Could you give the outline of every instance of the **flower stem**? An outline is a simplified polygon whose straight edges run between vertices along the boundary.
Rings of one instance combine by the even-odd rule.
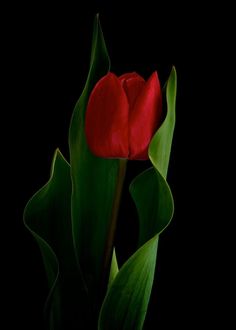
[[[119,161],[119,165],[117,181],[116,187],[113,204],[110,223],[105,250],[104,257],[103,270],[102,287],[101,285],[103,297],[107,289],[108,281],[110,270],[112,256],[113,252],[114,244],[114,240],[116,229],[120,203],[122,192],[123,185],[125,177],[126,171],[127,160],[125,159],[120,159]]]

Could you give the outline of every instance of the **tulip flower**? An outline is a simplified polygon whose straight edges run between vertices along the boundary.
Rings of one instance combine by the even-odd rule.
[[[148,159],[148,146],[154,134],[160,125],[162,120],[162,97],[160,84],[157,73],[155,71],[146,82],[141,76],[136,73],[126,73],[119,77],[110,72],[99,80],[92,91],[87,106],[85,122],[85,131],[88,145],[91,152],[97,156],[107,158],[122,158],[136,160],[144,160]]]

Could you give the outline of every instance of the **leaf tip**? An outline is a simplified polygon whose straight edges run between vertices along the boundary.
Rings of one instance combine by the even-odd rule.
[[[62,153],[59,148],[55,148],[57,149],[55,150],[53,159],[56,159],[54,160],[60,159],[66,162],[67,163],[68,163],[66,159]]]
[[[177,78],[177,73],[175,65],[173,65],[171,71],[169,78],[170,79],[174,79],[176,82]]]
[[[176,74],[176,69],[175,65],[172,65],[172,70],[170,70]]]
[[[94,20],[94,26],[100,26],[100,15],[98,11],[95,15]]]

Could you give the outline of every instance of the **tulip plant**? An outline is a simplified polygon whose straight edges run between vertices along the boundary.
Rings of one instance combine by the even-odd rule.
[[[160,234],[170,223],[174,210],[172,194],[166,180],[175,120],[176,74],[174,67],[165,86],[161,89],[156,71],[146,81],[136,73],[126,73],[119,77],[109,71],[110,63],[98,16],[95,16],[90,67],[86,84],[73,112],[69,132],[70,161],[66,160],[57,148],[52,163],[50,179],[27,203],[24,213],[24,223],[35,238],[41,251],[49,286],[49,292],[45,306],[45,318],[49,329],[54,330],[63,329],[70,330],[74,329],[127,330],[143,328],[153,283],[159,238]],[[114,241],[117,220],[127,161],[142,160],[150,159],[150,168],[141,173],[131,182],[129,190],[137,209],[139,220],[139,238],[135,253],[120,267],[117,262]]]

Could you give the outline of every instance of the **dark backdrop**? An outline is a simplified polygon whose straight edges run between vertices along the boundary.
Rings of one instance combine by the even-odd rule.
[[[19,328],[42,329],[42,310],[47,288],[41,257],[35,242],[22,225],[23,208],[30,196],[48,180],[51,159],[56,146],[68,157],[67,137],[70,118],[75,104],[83,88],[88,70],[94,13],[100,12],[100,18],[112,65],[111,70],[118,74],[135,70],[146,78],[154,71],[158,71],[162,86],[168,77],[173,64],[178,73],[177,120],[168,179],[173,192],[176,208],[174,219],[160,238],[155,283],[146,322],[146,329],[167,329],[172,328],[191,329],[202,324],[211,324],[215,316],[209,309],[209,305],[218,300],[210,269],[216,258],[218,246],[207,243],[210,236],[210,230],[213,220],[207,207],[209,186],[205,185],[200,195],[195,192],[203,187],[202,178],[198,171],[209,171],[207,156],[215,151],[211,133],[206,140],[206,119],[214,112],[207,97],[208,89],[207,85],[214,71],[214,52],[218,26],[204,6],[181,7],[167,2],[164,7],[160,2],[151,4],[148,0],[139,5],[119,2],[108,3],[100,2],[79,3],[75,6],[66,3],[52,5],[40,3],[32,5],[9,6],[4,26],[6,46],[4,50],[6,55],[3,65],[6,76],[4,81],[6,102],[3,109],[5,115],[3,123],[3,155],[7,170],[2,176],[7,183],[5,191],[7,212],[4,218],[7,225],[2,234],[4,265],[3,270],[6,280],[3,284],[5,315],[10,329],[17,322]],[[119,250],[121,262],[127,253],[132,251],[135,235],[132,231],[133,207],[127,208],[128,195],[124,195],[124,217],[121,217],[118,227],[117,241],[122,238],[128,248]],[[129,179],[141,170],[144,165],[135,162],[127,168]],[[202,233],[203,220],[208,234]],[[205,210],[203,219],[201,209]],[[127,226],[129,231],[123,234]]]

